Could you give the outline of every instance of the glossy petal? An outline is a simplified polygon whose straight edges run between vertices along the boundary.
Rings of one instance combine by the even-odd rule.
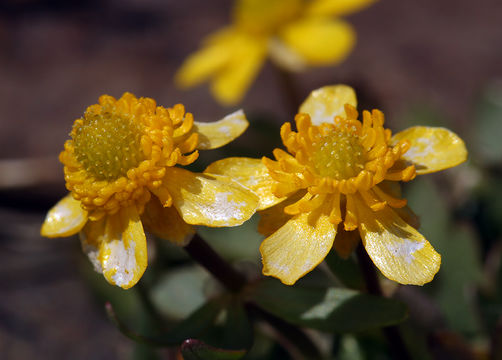
[[[231,56],[223,69],[216,74],[211,83],[211,90],[213,94],[222,104],[231,105],[240,101],[259,71],[265,60],[267,49],[267,41],[263,39],[236,32],[234,38],[229,45]]]
[[[350,87],[346,85],[333,85],[320,88],[311,92],[307,99],[301,104],[299,111],[301,113],[307,113],[310,115],[313,125],[319,125],[323,123],[332,123],[336,116],[346,117],[344,106],[347,103],[357,108],[357,101],[355,91]]]
[[[405,222],[390,208],[386,207],[382,210],[374,212],[364,205],[362,201],[358,201],[359,229],[365,249],[373,262],[387,278],[402,284],[422,285],[431,281],[440,268],[441,258],[426,239],[414,228]]]
[[[344,60],[352,49],[355,43],[355,33],[352,27],[346,22],[339,20],[334,20],[323,18],[309,18],[299,20],[288,25],[281,29],[279,36],[286,46],[299,55],[307,64],[314,65],[333,65]]]
[[[194,122],[193,131],[199,134],[199,142],[197,148],[203,150],[214,149],[225,145],[240,136],[247,128],[249,124],[243,111],[239,110],[229,115],[218,121],[209,123],[198,122]]]
[[[396,134],[392,137],[391,143],[395,144],[401,140],[408,140],[411,145],[410,149],[402,156],[404,160],[415,165],[417,174],[425,174],[435,172],[455,166],[463,162],[467,159],[467,151],[463,140],[454,133],[447,129],[438,127],[415,126],[407,129]]]
[[[262,255],[263,267],[263,274],[279,278],[284,284],[291,285],[295,283],[298,279],[316,267],[326,256],[332,247],[336,232],[335,226],[329,220],[328,212],[322,212],[318,209],[308,213],[302,213],[294,217],[270,236],[264,240],[260,247],[260,251]]]
[[[285,213],[284,208],[290,205],[295,203],[299,200],[305,195],[306,191],[302,190],[298,191],[287,198],[283,201],[267,209],[259,211],[260,219],[258,226],[258,232],[268,237],[270,235],[276,231],[289,221],[293,217]]]
[[[195,232],[192,226],[188,224],[183,220],[174,206],[168,207],[163,207],[155,197],[146,204],[144,213],[141,216],[142,223],[146,230],[160,238],[168,240],[179,246],[184,246],[188,244],[192,236]]]
[[[236,181],[254,192],[258,195],[260,203],[258,210],[266,209],[284,200],[284,198],[277,198],[272,192],[272,186],[275,182],[270,176],[267,167],[262,163],[261,159],[257,159],[238,157],[233,157],[220,160],[213,163],[207,167],[204,173],[225,175]]]
[[[320,16],[341,16],[362,10],[377,1],[375,0],[313,0],[308,6],[307,12],[309,15]]]
[[[140,219],[136,209],[133,207],[123,209],[114,215],[105,217],[101,220],[95,222],[91,221],[86,225],[81,233],[81,241],[83,249],[94,265],[96,271],[101,272],[109,283],[127,289],[135,285],[139,280],[143,274],[147,266],[147,254],[146,239]]]
[[[210,36],[200,50],[190,55],[185,61],[175,76],[175,80],[178,85],[182,87],[190,87],[205,81],[223,68],[230,60],[232,54],[231,41],[230,41],[232,32],[228,29],[224,29]]]
[[[238,184],[227,179],[220,181],[217,175],[201,174],[197,174],[181,168],[168,168],[166,174],[166,180],[164,186],[167,187],[173,198],[173,203],[186,223],[197,225],[204,225],[214,227],[233,226],[240,225],[254,214],[259,203],[259,199],[254,193]]]
[[[81,207],[80,201],[76,200],[69,194],[63,198],[49,211],[41,228],[41,235],[45,237],[64,237],[76,234],[84,227],[88,219],[88,212]]]

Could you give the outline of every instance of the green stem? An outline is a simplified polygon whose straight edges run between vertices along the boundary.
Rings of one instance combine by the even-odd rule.
[[[362,271],[368,293],[379,296],[384,296],[374,266],[361,243],[356,250],[358,261]],[[388,342],[393,356],[397,360],[405,360],[412,359],[408,351],[401,335],[396,325],[382,328],[382,331]]]
[[[272,65],[277,75],[281,88],[281,92],[283,95],[284,99],[287,109],[291,116],[293,116],[298,113],[298,110],[301,103],[301,98],[291,72],[288,71],[272,63]]]
[[[323,358],[317,347],[305,334],[302,330],[290,324],[252,303],[248,303],[247,308],[250,312],[255,314],[267,322],[280,334],[277,335],[286,334],[287,338],[283,339],[284,345],[292,354],[293,358],[304,359],[308,359],[317,360]],[[291,348],[295,349],[294,353]]]
[[[220,256],[197,234],[185,248],[190,256],[207,270],[229,290],[234,292],[238,292],[244,288],[247,283],[246,278]],[[249,303],[245,306],[252,312],[257,314],[281,334],[283,334],[288,340],[288,344],[295,347],[296,351],[302,354],[301,358],[308,359],[320,359],[321,356],[316,346],[301,330],[287,323],[281,319],[252,303]]]
[[[236,270],[218,254],[196,233],[188,245],[184,248],[190,256],[207,270],[229,290],[233,292],[239,292],[246,284],[246,277]]]

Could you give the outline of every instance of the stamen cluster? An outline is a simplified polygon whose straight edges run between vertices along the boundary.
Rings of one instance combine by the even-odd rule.
[[[107,95],[101,96],[98,104],[88,107],[83,117],[76,121],[70,134],[72,139],[66,141],[60,160],[64,165],[66,186],[76,200],[80,200],[83,207],[90,212],[90,218],[99,219],[106,214],[113,214],[123,207],[135,205],[139,213],[143,212],[144,206],[151,196],[150,192],[160,188],[167,167],[190,164],[197,159],[199,153],[195,150],[198,140],[198,134],[192,133],[193,115],[185,112],[184,106],[179,104],[171,108],[158,107],[153,99],[145,98],[138,99],[130,93],[126,93],[119,100]]]

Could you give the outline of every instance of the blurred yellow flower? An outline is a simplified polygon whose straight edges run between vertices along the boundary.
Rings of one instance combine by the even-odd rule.
[[[432,280],[439,269],[441,257],[414,227],[418,227],[415,215],[406,206],[406,200],[401,198],[399,181],[410,181],[417,175],[427,174],[455,166],[466,160],[467,153],[464,143],[459,137],[447,129],[421,126],[409,128],[392,136],[391,131],[383,127],[384,117],[380,110],[364,111],[362,121],[358,120],[355,94],[352,88],[342,85],[326,87],[313,91],[300,108],[300,113],[295,117],[297,132],[292,131],[290,122],[281,127],[281,136],[287,151],[274,149],[275,161],[270,159],[228,158],[212,164],[205,170],[211,173],[223,173],[255,191],[260,196],[261,222],[258,229],[267,236],[260,247],[263,263],[263,274],[279,278],[283,283],[291,285],[318,265],[333,247],[343,257],[348,257],[361,240],[373,262],[387,278],[403,284],[421,285]]]
[[[42,235],[48,237],[64,237],[79,233],[83,249],[90,259],[97,271],[102,273],[108,282],[126,289],[131,287],[138,282],[147,267],[147,247],[143,226],[152,233],[180,245],[186,245],[194,232],[192,225],[203,225],[215,227],[239,225],[249,218],[255,211],[259,201],[255,195],[238,184],[220,175],[197,174],[176,166],[192,164],[198,157],[198,150],[211,149],[222,146],[239,136],[249,125],[242,111],[238,111],[215,123],[195,123],[191,113],[185,113],[184,105],[178,104],[171,108],[157,106],[155,100],[148,98],[138,98],[127,92],[119,100],[105,94],[99,98],[99,103],[88,107],[83,117],[77,119],[60,155],[60,160],[64,165],[66,187],[71,193],[58,202],[48,213],[41,230]]]
[[[376,0],[236,0],[232,15],[233,24],[205,38],[201,49],[188,57],[176,75],[177,84],[182,87],[190,87],[209,80],[211,84],[211,91],[217,100],[224,104],[229,105],[239,102],[262,66],[267,56],[279,66],[292,71],[299,71],[308,66],[333,65],[343,61],[355,44],[355,33],[351,25],[337,17],[358,11]]]

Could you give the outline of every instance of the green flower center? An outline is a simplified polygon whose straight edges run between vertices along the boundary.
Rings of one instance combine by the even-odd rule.
[[[357,176],[365,167],[366,159],[366,152],[360,143],[358,135],[335,130],[331,130],[328,135],[321,137],[320,140],[313,144],[313,151],[310,158],[319,175],[323,177],[330,177],[338,180],[347,179]]]
[[[86,171],[99,180],[115,180],[126,175],[129,169],[137,167],[144,157],[141,147],[142,126],[133,121],[131,118],[117,115],[112,112],[103,111],[99,114],[85,113],[83,123],[77,123],[77,128],[73,139],[75,155],[78,161],[82,164]]]

